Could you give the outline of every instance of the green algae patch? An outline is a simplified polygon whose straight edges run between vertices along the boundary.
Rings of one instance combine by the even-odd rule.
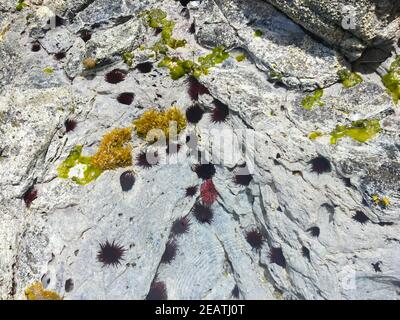
[[[385,197],[379,197],[379,196],[375,194],[371,196],[371,198],[375,205],[377,205],[383,208],[386,208],[391,205],[389,198]]]
[[[122,58],[125,64],[127,64],[130,68],[133,64],[134,55],[133,52],[126,52],[122,54]]]
[[[186,75],[192,75],[197,78],[202,75],[206,75],[209,73],[209,69],[222,62],[229,58],[229,54],[225,51],[224,47],[219,46],[213,49],[211,53],[204,56],[198,58],[198,63],[191,60],[183,60],[177,57],[173,57],[165,56],[163,60],[158,64],[158,67],[165,67],[169,69],[171,78],[174,80],[177,80]]]
[[[325,103],[321,101],[321,99],[323,95],[323,89],[317,89],[314,93],[313,95],[308,95],[302,100],[301,104],[304,109],[309,110],[310,110],[316,105],[321,107],[325,105]]]
[[[392,63],[388,73],[382,77],[383,84],[384,84],[387,89],[388,93],[392,96],[393,101],[397,104],[400,98],[400,56],[397,56],[394,62]]]
[[[349,125],[341,125],[336,127],[331,133],[331,137],[330,144],[336,144],[338,140],[346,136],[347,136],[359,142],[363,143],[371,139],[381,131],[381,128],[379,120],[371,120],[366,119],[362,120],[354,121]]]
[[[319,131],[313,131],[315,132],[311,132],[308,136],[309,139],[311,140],[315,140],[320,137],[324,135],[325,134]]]
[[[152,10],[144,11],[143,15],[149,27],[161,32],[161,38],[152,48],[155,52],[165,54],[168,52],[168,47],[175,49],[186,46],[187,41],[183,39],[177,39],[173,38],[173,33],[175,26],[175,22],[167,19],[167,13],[160,9],[150,9]]]
[[[27,5],[24,0],[18,0],[18,1],[15,8],[18,11],[22,11],[23,8],[27,7]]]
[[[363,80],[360,74],[353,72],[350,71],[346,69],[343,69],[338,72],[338,75],[340,79],[340,80],[345,88],[350,88],[355,86],[363,82]]]
[[[264,33],[260,30],[255,30],[254,35],[254,37],[261,37],[263,34]]]
[[[245,54],[241,54],[241,55],[236,56],[236,58],[235,58],[237,62],[242,62],[246,60],[246,56]]]
[[[54,69],[51,67],[47,67],[43,69],[43,72],[49,75],[54,73]]]
[[[70,178],[70,170],[78,165],[82,165],[83,169],[83,177],[79,177],[75,176],[71,177],[74,182],[80,185],[87,185],[101,175],[103,171],[100,169],[92,165],[91,162],[92,157],[82,156],[82,151],[83,147],[80,145],[76,145],[72,150],[69,155],[62,163],[57,169],[59,179],[60,178],[66,179]]]

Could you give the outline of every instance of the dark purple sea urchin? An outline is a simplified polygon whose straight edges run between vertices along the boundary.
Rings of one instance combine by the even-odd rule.
[[[307,230],[307,232],[308,232],[314,237],[319,237],[320,233],[320,231],[319,227],[315,227],[317,226],[313,227],[312,227]]]
[[[205,180],[210,179],[215,175],[216,171],[215,167],[213,164],[209,163],[205,164],[200,164],[196,165],[194,170],[199,178]]]
[[[186,194],[185,192],[186,197],[192,197],[197,193],[198,187],[196,186],[191,186],[186,188]]]
[[[66,53],[61,51],[61,52],[56,53],[54,56],[55,59],[57,60],[61,60],[65,58],[66,57]]]
[[[132,189],[133,186],[135,182],[135,176],[133,171],[132,170],[128,170],[121,174],[120,179],[120,183],[122,190],[122,191],[126,192]]]
[[[274,263],[284,268],[286,267],[286,260],[284,256],[281,248],[277,247],[271,247],[269,255],[270,262],[273,263]]]
[[[169,240],[166,245],[165,250],[161,258],[161,263],[169,264],[170,263],[174,260],[176,255],[177,249],[177,245],[175,241],[173,240]]]
[[[33,52],[37,52],[40,51],[41,47],[40,43],[38,42],[33,42],[31,47],[31,51]]]
[[[264,239],[260,231],[259,230],[254,228],[246,233],[246,239],[247,241],[252,247],[254,249],[257,251],[261,250],[263,244],[265,240]]]
[[[324,157],[320,156],[318,156],[310,161],[309,163],[311,164],[311,170],[316,173],[319,174],[331,172],[331,165],[329,161],[329,160]]]
[[[186,117],[189,123],[197,124],[202,118],[204,113],[204,110],[197,104],[195,104],[187,109],[186,112]]]
[[[171,228],[171,234],[175,236],[178,236],[187,233],[189,229],[190,225],[190,221],[188,217],[186,216],[179,218],[174,221]]]
[[[67,119],[64,123],[65,128],[66,132],[70,132],[72,131],[76,128],[77,124],[77,122],[76,121],[71,119]]]
[[[31,186],[25,193],[23,197],[26,207],[28,207],[29,208],[32,203],[36,198],[37,200],[38,195],[38,191],[36,190],[34,186]]]
[[[196,79],[195,77],[191,76],[188,79],[188,93],[192,100],[196,100],[197,101],[200,95],[207,94],[209,94],[209,90]]]
[[[126,92],[119,94],[117,98],[117,101],[122,104],[127,105],[131,105],[134,99],[134,94],[129,92]]]
[[[158,154],[157,152],[153,153],[141,152],[137,157],[137,165],[145,169],[148,169],[158,164],[159,160]]]
[[[82,30],[80,34],[81,39],[85,42],[87,42],[91,39],[92,35],[92,32],[87,30]]]
[[[149,291],[146,297],[146,300],[166,300],[168,299],[167,295],[167,291],[166,286],[164,282],[157,281],[152,283]]]
[[[235,175],[234,180],[234,181],[237,185],[248,186],[250,183],[252,179],[252,175],[248,174],[244,175],[242,174]]]
[[[206,223],[211,224],[211,223],[213,219],[213,212],[211,208],[200,203],[196,203],[192,209],[192,213],[198,221],[202,223]]]
[[[103,268],[105,266],[117,266],[121,264],[121,260],[123,260],[123,256],[126,250],[122,246],[115,243],[115,241],[114,240],[111,244],[107,239],[106,242],[102,244],[100,244],[100,249],[98,252],[97,256],[97,260],[103,264]]]
[[[214,103],[215,107],[213,110],[211,117],[212,122],[217,123],[225,122],[229,114],[229,110],[228,106],[218,100],[214,100]]]
[[[144,73],[149,73],[151,72],[153,68],[153,64],[150,62],[143,62],[145,63],[141,63],[137,65],[136,64],[136,68],[139,72]]]
[[[105,79],[108,83],[115,84],[119,83],[125,80],[126,74],[126,72],[120,69],[115,69],[109,72],[105,75]]]

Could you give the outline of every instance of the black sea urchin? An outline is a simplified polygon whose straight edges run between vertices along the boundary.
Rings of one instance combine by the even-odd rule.
[[[156,151],[155,153],[141,152],[137,157],[137,165],[146,169],[148,169],[158,164],[159,160],[158,154]]]
[[[238,299],[239,299],[239,294],[240,294],[238,285],[235,285],[233,289],[232,290],[231,294],[233,298]]]
[[[211,224],[211,223],[213,219],[213,212],[211,208],[202,204],[198,203],[196,203],[193,208],[192,211],[193,214],[198,221],[202,223],[206,223]]]
[[[188,217],[186,216],[185,216],[175,220],[172,225],[171,232],[174,236],[178,236],[184,234],[188,232],[190,225],[190,221]]]
[[[252,229],[246,233],[246,239],[247,241],[252,247],[254,249],[257,251],[261,250],[264,241],[265,241],[262,234],[261,233],[258,229]]]
[[[169,240],[166,245],[165,251],[164,252],[161,258],[161,263],[169,264],[170,263],[174,260],[176,255],[177,249],[177,245],[175,241],[173,240]]]
[[[313,227],[312,227],[307,230],[307,232],[308,232],[314,237],[319,237],[320,233],[320,231],[319,227],[315,227],[317,226]]]
[[[114,240],[111,244],[107,239],[106,242],[102,244],[100,244],[100,249],[98,252],[97,256],[97,260],[103,264],[103,266],[117,266],[121,264],[121,260],[123,260],[123,256],[126,250],[122,246],[115,243],[115,241]]]
[[[56,60],[61,60],[65,58],[66,57],[66,53],[64,52],[59,52],[55,54],[54,57]]]
[[[199,96],[205,94],[209,94],[209,92],[208,88],[201,84],[195,77],[191,76],[188,79],[188,93],[192,100],[198,100]]]
[[[319,174],[331,172],[331,165],[329,160],[324,157],[320,156],[318,156],[310,161],[309,163],[311,164],[311,170],[316,173]]]
[[[119,83],[125,80],[126,74],[126,72],[120,69],[115,69],[109,72],[105,75],[105,79],[108,83],[115,84]]]
[[[76,128],[77,124],[77,122],[76,121],[71,119],[67,119],[64,123],[65,128],[66,132],[70,132],[72,131]]]
[[[216,171],[215,167],[213,164],[209,163],[207,164],[202,164],[196,165],[194,170],[199,178],[203,179],[204,180],[210,179],[215,175]]]
[[[120,183],[122,190],[122,191],[126,192],[132,189],[133,186],[135,182],[135,176],[133,171],[129,170],[121,174],[120,179]]]
[[[82,30],[80,34],[81,39],[85,42],[87,42],[91,39],[92,35],[92,32],[87,30]]]
[[[189,123],[197,124],[202,118],[204,113],[204,110],[197,104],[195,104],[187,109],[186,112],[186,117]]]
[[[144,73],[149,73],[151,72],[153,68],[153,64],[150,62],[143,62],[145,63],[141,63],[137,65],[136,64],[136,68],[139,72]]]
[[[220,123],[225,121],[229,114],[229,110],[228,106],[218,100],[214,100],[214,103],[215,107],[212,112],[211,118],[212,122],[216,123]]]
[[[27,208],[29,208],[32,203],[36,198],[37,200],[38,192],[33,185],[26,191],[23,197],[25,203]]]
[[[269,254],[269,258],[271,263],[274,263],[284,268],[286,267],[286,260],[284,256],[281,248],[279,248],[271,247],[270,253]]]
[[[302,256],[306,258],[310,261],[310,253],[309,249],[304,246],[302,248]]]
[[[164,282],[157,281],[152,283],[149,291],[146,297],[146,300],[167,300],[167,291],[166,286]]]
[[[355,215],[351,218],[354,220],[362,224],[363,224],[367,223],[370,219],[361,211],[356,211]]]
[[[193,197],[197,192],[197,188],[198,190],[197,186],[191,186],[186,188],[186,194],[185,192],[186,197]]]
[[[126,92],[119,94],[117,98],[117,101],[122,104],[127,105],[131,105],[134,99],[134,94],[129,92]]]
[[[41,47],[40,43],[38,42],[33,42],[31,47],[31,51],[33,52],[37,52],[40,51]]]

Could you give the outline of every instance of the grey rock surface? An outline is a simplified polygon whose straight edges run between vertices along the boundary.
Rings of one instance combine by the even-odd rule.
[[[382,84],[379,73],[363,75],[363,82],[347,89],[339,81],[338,70],[350,67],[339,50],[330,48],[307,33],[296,23],[303,19],[290,19],[264,0],[213,0],[191,1],[186,9],[177,1],[46,0],[41,3],[32,1],[22,11],[14,12],[13,5],[1,7],[0,40],[0,299],[25,299],[25,289],[37,280],[66,299],[145,299],[154,281],[164,282],[169,299],[398,299],[400,292],[400,161],[400,112]],[[197,124],[188,124],[181,136],[181,148],[176,155],[166,153],[165,148],[149,145],[134,133],[131,141],[134,164],[130,167],[106,171],[85,187],[58,177],[57,169],[76,145],[83,145],[84,156],[95,153],[103,135],[115,128],[132,127],[132,122],[152,107],[163,110],[175,105],[183,112],[198,102],[206,112]],[[187,46],[170,51],[172,56],[190,60],[210,53],[210,49],[222,44],[229,49],[230,57],[198,79],[209,90],[195,101],[188,95],[188,79],[172,80],[167,69],[158,67],[159,58],[149,49],[160,37],[142,18],[141,11],[160,7],[175,24],[174,38],[187,40]],[[203,185],[192,168],[197,162],[185,141],[187,135],[198,136],[198,150],[215,165],[216,173],[212,179],[219,196],[211,207],[215,215],[211,223],[200,223],[193,214],[193,208],[200,200],[199,189],[194,197],[186,197],[186,187]],[[346,136],[331,145],[330,134],[338,126],[365,119],[379,120],[381,131],[363,144]],[[108,240],[124,247],[123,260],[117,265],[104,267],[98,258],[100,247]],[[137,154],[147,149],[159,151],[161,163],[147,170],[136,164]],[[362,49],[381,29],[366,26],[350,36]],[[323,88],[322,105],[305,110],[302,100],[317,88]],[[215,99],[229,107],[229,115],[224,123],[212,122]],[[130,192],[121,191],[120,175],[127,170],[134,170],[135,182]],[[188,233],[173,237],[171,230],[175,220],[183,217],[190,221]],[[126,72],[125,80],[117,84],[106,83],[104,75],[117,68]],[[245,163],[253,177],[248,186],[235,183],[236,176]],[[176,257],[169,263],[163,263],[163,255],[168,242],[174,238],[177,248]],[[67,22],[50,29],[43,25],[51,15],[50,6]],[[257,251],[247,240],[247,233],[258,229],[264,240]],[[319,156],[329,162],[329,168],[317,173],[311,163]],[[116,98],[123,92],[133,93],[133,104],[120,104]],[[82,60],[88,57],[95,58],[98,63],[91,71],[83,68]],[[145,62],[153,63],[151,72],[142,73],[136,65]],[[38,196],[28,206],[24,200],[33,186]],[[129,67],[121,58],[125,52],[133,52],[133,64]],[[64,124],[68,120],[75,120],[76,128],[68,133]],[[85,42],[80,36],[84,30],[91,30],[91,39]],[[62,51],[67,55],[59,61],[54,55]],[[322,135],[314,140],[308,138],[313,131]],[[243,53],[247,58],[239,63],[236,58]],[[237,285],[239,296],[233,297],[232,291]],[[333,33],[340,29],[325,25]],[[30,50],[38,42],[40,51]],[[389,18],[378,21],[387,26]],[[257,29],[263,33],[260,37],[254,36]],[[296,2],[317,5],[313,1]],[[365,219],[362,223],[356,219],[357,215]]]

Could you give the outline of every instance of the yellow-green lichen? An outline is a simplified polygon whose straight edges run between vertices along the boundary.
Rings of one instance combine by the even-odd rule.
[[[44,289],[42,283],[38,281],[36,282],[35,282],[25,290],[25,295],[28,301],[29,300],[62,300],[62,299],[58,293]]]
[[[103,137],[99,147],[97,153],[91,157],[91,163],[93,166],[102,170],[112,170],[117,168],[126,167],[132,165],[132,148],[129,142],[131,140],[132,128],[117,128],[106,134]]]
[[[392,96],[393,101],[397,104],[400,98],[400,56],[397,56],[394,62],[392,63],[388,73],[382,77],[383,84],[384,84],[387,89],[388,93]]]
[[[50,74],[54,73],[54,69],[51,67],[47,67],[43,69],[43,72],[50,75]]]
[[[335,128],[331,133],[331,141],[330,139],[331,144],[335,144],[340,139],[347,136],[359,142],[363,143],[373,138],[377,134],[381,131],[381,128],[379,120],[371,119],[373,120],[365,119],[363,120],[354,121],[349,125],[340,125]]]
[[[133,63],[134,56],[133,52],[126,52],[122,54],[123,61],[130,67],[134,64]]]
[[[314,140],[324,135],[325,134],[319,131],[313,131],[315,132],[311,132],[308,136],[308,137],[310,140]]]
[[[261,37],[263,34],[264,33],[260,30],[255,30],[254,35],[256,37]]]
[[[158,111],[154,109],[149,110],[144,113],[140,118],[134,121],[134,125],[136,129],[137,134],[142,138],[146,139],[150,142],[154,142],[161,138],[160,134],[156,132],[152,132],[152,137],[147,137],[148,133],[153,130],[161,130],[165,138],[169,139],[173,132],[170,132],[170,128],[171,122],[175,122],[176,126],[176,134],[179,134],[186,126],[186,119],[182,112],[176,107],[173,107],[169,109],[164,111]]]
[[[57,169],[58,177],[65,179],[71,178],[74,182],[80,185],[86,185],[100,176],[103,171],[100,169],[92,165],[91,161],[92,157],[82,156],[82,151],[83,147],[80,145],[76,145],[72,150],[69,155],[62,163]],[[82,165],[83,175],[82,177],[74,176],[70,177],[70,170],[78,165]]]
[[[324,102],[321,101],[321,99],[323,95],[323,89],[317,89],[312,95],[308,95],[302,100],[301,104],[303,108],[307,110],[311,110],[314,106],[315,105],[317,105],[321,107],[325,105]]]
[[[20,11],[27,6],[27,5],[24,0],[18,0],[18,1],[15,8],[18,11]]]
[[[388,207],[391,204],[389,199],[386,197],[379,197],[379,196],[375,194],[371,196],[372,199],[375,204],[380,206],[384,208]]]
[[[340,79],[340,80],[345,88],[350,88],[355,86],[363,82],[362,76],[357,73],[353,72],[352,72],[346,69],[343,69],[338,72],[338,75]]]
[[[246,56],[245,54],[241,54],[237,56],[235,57],[237,58],[235,58],[237,62],[241,62],[245,60],[246,60]]]

